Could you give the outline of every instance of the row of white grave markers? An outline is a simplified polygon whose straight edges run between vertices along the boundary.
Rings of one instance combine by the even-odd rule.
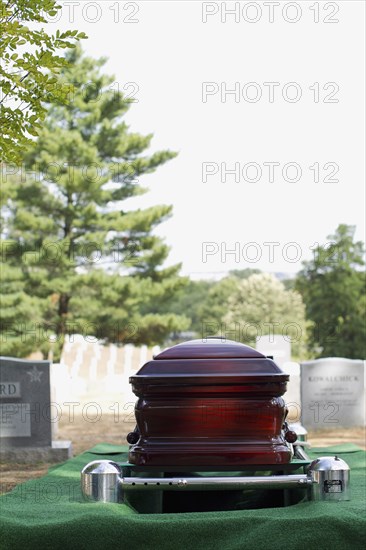
[[[66,339],[60,363],[51,365],[51,379],[53,399],[62,409],[69,407],[70,402],[83,404],[94,402],[98,404],[103,411],[110,412],[109,408],[116,402],[120,403],[122,408],[127,404],[134,404],[136,400],[129,383],[129,377],[136,373],[144,364],[160,351],[159,345],[149,349],[146,345],[136,346],[130,344],[120,347],[112,344],[105,346],[79,335],[72,335]]]
[[[340,427],[362,426],[365,422],[364,399],[365,369],[363,361],[338,358],[326,358],[300,364],[290,361],[290,350],[288,341],[281,347],[282,336],[272,335],[272,341],[257,342],[257,346],[264,355],[272,355],[282,370],[290,375],[287,391],[284,397],[289,409],[289,420],[294,421],[302,421],[305,427],[315,429],[328,429]],[[151,349],[146,346],[136,347],[130,343],[120,348],[114,345],[106,346],[88,341],[79,335],[74,335],[66,340],[61,364],[51,366],[52,386],[52,397],[63,407],[65,403],[98,403],[102,410],[111,413],[110,406],[118,402],[123,410],[130,410],[136,400],[129,382],[129,377],[135,374],[142,365],[161,350],[158,346]]]

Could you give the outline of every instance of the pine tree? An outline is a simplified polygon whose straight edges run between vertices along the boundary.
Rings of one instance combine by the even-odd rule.
[[[179,265],[162,268],[170,249],[153,232],[154,228],[171,215],[171,207],[162,205],[132,211],[123,208],[125,200],[145,192],[140,182],[141,178],[177,155],[172,151],[161,151],[148,155],[142,154],[150,146],[152,135],[143,136],[130,131],[123,118],[130,107],[131,101],[112,88],[115,78],[102,73],[106,59],[94,60],[83,55],[79,46],[67,55],[69,64],[62,72],[62,86],[66,83],[73,90],[68,105],[50,105],[48,118],[33,148],[27,153],[21,173],[14,175],[16,194],[7,202],[8,214],[4,222],[6,226],[4,248],[13,247],[10,262],[21,267],[24,277],[24,291],[28,296],[39,300],[45,334],[55,333],[60,350],[66,333],[91,333],[110,342],[161,343],[171,331],[184,329],[189,321],[180,315],[152,313],[154,301],[165,302],[186,282],[178,275]],[[43,349],[48,348],[49,338],[39,343]]]

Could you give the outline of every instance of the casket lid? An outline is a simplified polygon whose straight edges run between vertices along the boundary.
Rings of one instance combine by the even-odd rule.
[[[211,337],[204,340],[198,339],[178,344],[163,351],[153,358],[156,360],[177,359],[207,359],[230,358],[264,358],[264,355],[251,347],[231,340]]]
[[[287,381],[290,377],[282,371],[275,362],[249,346],[234,341],[218,338],[209,338],[205,340],[195,340],[176,345],[163,351],[145,364],[134,376],[130,377],[130,383],[138,384],[144,380],[164,383],[163,379],[174,377],[177,383],[193,384],[200,383],[209,378],[212,383],[221,383],[225,378],[227,383],[229,378],[231,382],[239,382],[244,376],[247,381],[256,382],[274,379],[278,381]]]

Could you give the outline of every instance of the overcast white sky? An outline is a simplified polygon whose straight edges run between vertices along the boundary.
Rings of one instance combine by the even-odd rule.
[[[64,2],[62,18],[55,26],[83,30],[90,36],[83,46],[90,55],[110,57],[105,70],[115,75],[118,86],[135,95],[138,101],[131,109],[127,119],[133,131],[154,134],[153,149],[169,148],[180,152],[178,157],[142,181],[150,190],[145,196],[130,201],[130,207],[143,207],[160,203],[173,204],[174,216],[157,230],[172,248],[168,263],[183,262],[182,272],[196,278],[249,267],[272,271],[297,272],[301,267],[301,260],[310,259],[314,242],[324,243],[340,222],[356,225],[356,237],[363,240],[365,231],[364,198],[364,97],[365,5],[363,1],[309,2],[189,2],[185,1],[91,2]],[[224,175],[225,166],[241,172]],[[225,16],[225,7],[237,12]],[[238,253],[225,255],[225,247]],[[203,261],[202,250],[210,252]],[[225,89],[237,91],[225,96]]]

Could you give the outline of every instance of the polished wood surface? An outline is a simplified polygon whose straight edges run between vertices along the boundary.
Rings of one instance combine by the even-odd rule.
[[[201,341],[188,342],[164,351],[153,360],[144,365],[136,375],[130,378],[134,393],[139,397],[136,404],[137,442],[130,449],[129,460],[132,464],[151,466],[195,466],[205,465],[214,467],[253,464],[287,464],[291,458],[291,452],[284,438],[283,427],[286,414],[286,407],[282,396],[285,392],[288,375],[284,374],[274,362],[248,347],[241,344],[226,342],[225,349],[221,345],[221,341],[210,340],[208,347],[202,348]],[[202,357],[202,349],[206,350],[209,357]]]
[[[251,347],[237,342],[218,338],[208,338],[204,340],[194,340],[178,344],[159,353],[154,359],[158,360],[167,359],[182,359],[187,358],[191,359],[206,358],[264,358],[264,355]]]

